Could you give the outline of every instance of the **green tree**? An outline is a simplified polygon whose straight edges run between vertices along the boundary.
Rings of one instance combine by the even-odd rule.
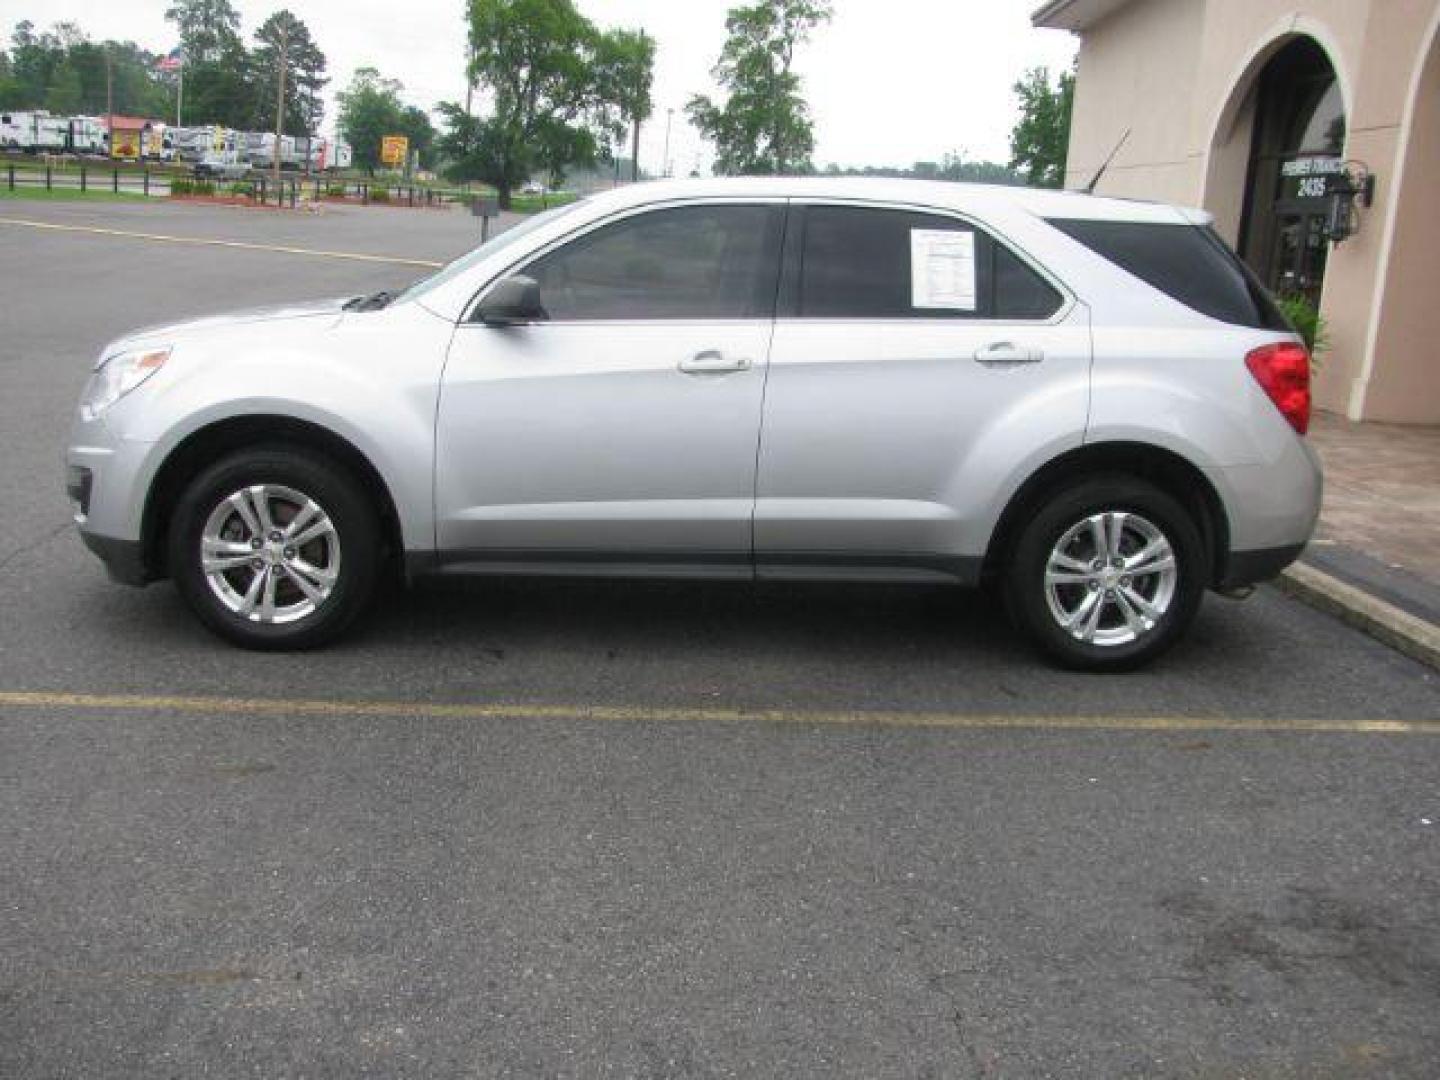
[[[257,45],[251,53],[251,75],[255,100],[253,125],[257,130],[274,132],[276,124],[276,90],[282,50],[285,62],[285,100],[284,133],[296,136],[310,136],[316,132],[323,114],[320,92],[329,81],[325,76],[327,62],[324,54],[316,45],[307,25],[286,8],[270,15],[254,34]]]
[[[592,165],[618,131],[620,106],[614,82],[620,71],[634,70],[615,59],[626,51],[619,39],[601,34],[577,9],[572,0],[469,0],[470,81],[490,95],[494,107],[490,117],[474,118],[458,105],[444,102],[438,109],[446,117],[446,132],[438,145],[451,163],[449,173],[456,180],[482,180],[496,187],[502,207],[509,207],[512,192],[539,169],[556,179],[570,167]],[[637,95],[629,102],[633,110],[643,106]]]
[[[64,59],[64,49],[58,37],[52,33],[35,33],[33,23],[26,20],[16,24],[12,36],[12,77],[15,81],[22,107],[39,107],[43,105],[52,82],[54,71]]]
[[[1011,168],[1022,171],[1028,185],[1059,188],[1064,183],[1074,88],[1074,71],[1063,72],[1052,85],[1048,68],[1032,68],[1012,87],[1018,99],[1020,117],[1011,133]]]
[[[165,77],[155,71],[157,56],[129,41],[106,41],[103,47],[109,54],[111,62],[114,111],[118,113],[157,118],[173,116],[173,91],[166,83]]]
[[[601,84],[601,96],[607,101],[614,103],[620,119],[631,127],[631,179],[639,180],[638,155],[641,124],[653,113],[652,88],[656,41],[642,30],[635,31],[620,29],[599,36],[596,48],[596,72]]]
[[[433,149],[436,137],[436,130],[429,116],[422,108],[407,105],[402,111],[399,118],[399,125],[395,132],[406,136],[409,150],[418,156],[419,165],[423,168],[429,168],[433,161]]]
[[[44,99],[44,107],[49,112],[62,115],[78,113],[82,110],[83,104],[82,84],[79,71],[66,58],[55,68]]]
[[[19,83],[14,76],[12,63],[7,52],[0,51],[0,109],[17,109],[23,107],[23,100]]]
[[[235,128],[250,127],[256,106],[251,58],[239,34],[240,17],[230,0],[175,0],[165,13],[165,18],[176,25],[185,54],[184,87],[184,117]]]
[[[0,107],[12,109],[47,108],[54,112],[103,114],[108,100],[116,113],[157,116],[166,114],[169,92],[154,70],[155,56],[130,42],[92,42],[77,24],[63,22],[38,35],[30,22],[20,22],[13,31],[11,55],[0,50]]]
[[[226,52],[240,43],[240,17],[230,0],[175,0],[165,12],[165,18],[176,25],[188,62],[194,64],[212,63],[222,58]]]
[[[381,143],[384,136],[402,133],[405,110],[400,98],[403,87],[400,82],[382,77],[379,71],[372,67],[364,67],[356,70],[348,87],[337,95],[339,107],[338,127],[343,137],[352,147],[354,166],[372,171],[380,164]]]
[[[945,154],[940,162],[919,160],[908,167],[883,166],[841,167],[833,163],[825,166],[825,175],[870,176],[912,178],[946,182],[962,182],[1013,185],[1025,184],[1024,177],[1007,166],[992,162],[966,160],[962,153],[952,151]]]
[[[723,105],[704,95],[693,95],[685,109],[697,129],[717,146],[716,171],[728,174],[780,174],[809,171],[814,142],[813,128],[798,76],[793,70],[794,53],[817,25],[831,18],[830,0],[761,0],[753,5],[731,8],[726,19],[727,39],[712,76],[728,95]]]

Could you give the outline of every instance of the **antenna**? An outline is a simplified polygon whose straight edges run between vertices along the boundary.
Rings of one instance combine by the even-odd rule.
[[[1131,129],[1127,127],[1115,146],[1086,185],[1081,189],[1083,193],[1088,195],[1093,194],[1095,189],[1106,170],[1125,143],[1131,133]]]

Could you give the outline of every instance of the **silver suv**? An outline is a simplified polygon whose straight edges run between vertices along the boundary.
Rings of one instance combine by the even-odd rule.
[[[382,574],[547,574],[997,584],[1018,626],[1060,663],[1091,669],[1132,667],[1167,648],[1191,621],[1207,587],[1229,592],[1276,574],[1299,554],[1315,523],[1322,481],[1306,441],[1310,361],[1291,327],[1198,211],[1057,192],[897,181],[753,179],[639,185],[535,216],[404,292],[232,315],[146,330],[105,347],[82,399],[68,455],[68,484],[82,536],[118,579],[136,584],[169,575],[205,625],[238,645],[298,649],[331,640],[364,610]]]

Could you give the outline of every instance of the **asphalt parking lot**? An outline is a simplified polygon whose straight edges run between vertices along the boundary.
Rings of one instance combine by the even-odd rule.
[[[111,584],[70,528],[60,460],[71,408],[99,346],[132,326],[257,303],[399,286],[474,244],[478,224],[458,213],[344,207],[313,215],[140,204],[0,204],[5,283],[0,309],[0,611],[0,1076],[1270,1077],[1433,1076],[1440,1051],[1440,689],[1432,672],[1267,587],[1241,605],[1210,597],[1190,638],[1148,672],[1080,677],[1040,666],[983,597],[911,590],[484,582],[391,593],[364,631],[324,653],[296,656],[239,653],[203,634],[166,584],[135,591]]]

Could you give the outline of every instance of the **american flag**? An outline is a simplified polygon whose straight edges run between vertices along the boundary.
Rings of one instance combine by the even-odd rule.
[[[182,46],[178,46],[168,54],[156,61],[155,65],[156,69],[165,72],[173,72],[179,70],[184,64],[185,58]]]

